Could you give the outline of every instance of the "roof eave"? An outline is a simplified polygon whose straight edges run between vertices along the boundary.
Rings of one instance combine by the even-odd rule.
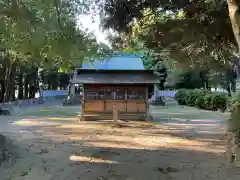
[[[158,80],[150,81],[145,81],[131,82],[117,81],[119,82],[114,81],[116,82],[96,81],[84,81],[74,80],[70,80],[70,84],[156,84],[160,82]]]
[[[127,70],[121,69],[105,69],[107,70],[103,69],[86,69],[76,68],[75,71],[82,72],[153,72],[153,70],[145,69],[140,70],[138,69],[125,69]]]

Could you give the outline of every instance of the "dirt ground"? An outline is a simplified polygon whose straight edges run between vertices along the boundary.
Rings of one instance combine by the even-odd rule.
[[[229,164],[224,154],[225,150],[223,140],[223,135],[227,116],[216,112],[209,112],[186,107],[182,107],[171,105],[164,107],[152,107],[151,109],[154,119],[152,122],[120,122],[120,126],[113,125],[111,121],[106,121],[76,122],[76,115],[79,111],[79,107],[63,107],[58,105],[45,107],[41,106],[28,108],[21,111],[18,115],[7,117],[1,117],[0,122],[0,132],[7,136],[10,143],[11,153],[9,161],[4,163],[0,168],[0,180],[114,180],[228,180],[240,180],[240,170]]]

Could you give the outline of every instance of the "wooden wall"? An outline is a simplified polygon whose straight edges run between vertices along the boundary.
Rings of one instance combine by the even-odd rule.
[[[84,112],[112,112],[113,109],[113,105],[116,104],[120,112],[125,112],[132,113],[139,112],[143,113],[147,112],[147,86],[143,85],[111,85],[84,85]],[[102,98],[104,99],[95,100],[89,99],[86,97],[87,91],[94,89],[102,89],[109,88],[122,88],[127,89],[128,92],[136,90],[141,90],[142,93],[144,93],[144,97],[141,99],[127,99],[127,94],[125,95],[125,99],[117,100],[111,99]]]

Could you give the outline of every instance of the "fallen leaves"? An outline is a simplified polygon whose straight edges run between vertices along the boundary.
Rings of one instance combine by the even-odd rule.
[[[28,172],[21,172],[20,175],[22,177],[29,175],[28,174]]]
[[[40,149],[40,152],[35,153],[37,154],[45,154],[49,152],[50,151],[46,148],[44,149]]]
[[[172,167],[168,166],[163,168],[162,167],[158,167],[158,171],[164,174],[172,173],[180,171],[176,168],[174,168]]]

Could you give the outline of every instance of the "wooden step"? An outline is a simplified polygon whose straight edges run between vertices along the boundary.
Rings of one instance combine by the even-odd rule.
[[[120,113],[118,118],[120,119],[118,120],[137,120],[142,121],[146,119],[145,114],[143,113],[137,113],[139,114],[133,113]],[[112,113],[102,113],[100,114],[85,114],[85,120],[91,120],[89,121],[94,120],[92,121],[97,120],[113,120],[113,116]]]

